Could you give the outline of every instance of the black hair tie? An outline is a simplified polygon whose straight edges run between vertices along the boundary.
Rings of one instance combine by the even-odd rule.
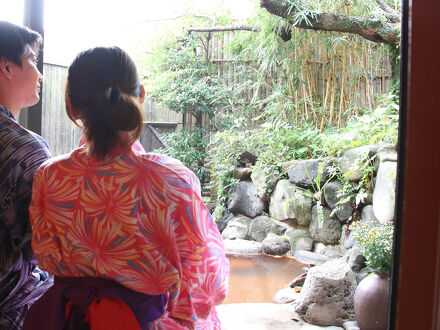
[[[114,105],[117,101],[119,97],[120,93],[119,89],[118,88],[110,87],[106,90],[106,97],[108,100],[109,105]]]

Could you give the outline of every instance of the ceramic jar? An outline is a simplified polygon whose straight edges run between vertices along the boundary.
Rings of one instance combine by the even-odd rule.
[[[363,279],[357,286],[354,297],[354,305],[356,321],[361,330],[387,330],[389,305],[390,281],[390,276],[387,274],[374,272]]]

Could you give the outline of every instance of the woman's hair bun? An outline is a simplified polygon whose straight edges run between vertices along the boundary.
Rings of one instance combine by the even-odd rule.
[[[139,101],[133,96],[124,93],[116,92],[112,92],[110,97],[109,118],[111,125],[116,129],[120,131],[131,131],[136,129],[140,120],[142,122],[141,110],[139,110]]]
[[[140,136],[143,125],[143,110],[139,99],[142,88],[135,64],[126,52],[117,47],[96,47],[80,53],[69,67],[66,90],[66,97],[70,99],[71,104],[77,108],[79,116],[83,123],[84,131],[88,145],[90,154],[99,158],[103,158],[115,147],[129,148],[134,141]],[[120,131],[130,134],[119,135]],[[68,116],[73,120],[70,113],[67,108]]]

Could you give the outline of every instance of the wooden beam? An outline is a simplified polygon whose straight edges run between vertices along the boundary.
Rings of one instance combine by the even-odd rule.
[[[241,26],[217,26],[205,28],[199,28],[193,27],[185,28],[185,29],[188,33],[189,34],[193,32],[217,32],[238,31],[242,31],[259,32],[259,29],[254,28],[252,27],[240,25]]]
[[[24,0],[24,20],[23,24],[31,29],[40,33],[44,37],[44,0]],[[40,101],[35,105],[22,110],[20,114],[19,121],[21,125],[34,132],[41,135],[42,125],[42,94],[43,88],[40,89]],[[39,54],[37,66],[40,72],[43,74],[43,64],[44,52],[42,47]]]
[[[404,0],[404,20],[408,20],[408,25],[402,29],[402,70],[400,134],[398,168],[397,239],[395,243],[395,262],[393,273],[393,305],[390,329],[407,330],[421,329],[426,330],[440,330],[439,313],[440,266],[440,199],[438,191],[440,180],[438,175],[440,131],[438,127],[440,116],[439,82],[440,70],[438,63],[438,55],[440,51],[440,35],[432,32],[440,29],[438,14],[440,10],[440,2],[436,0]]]

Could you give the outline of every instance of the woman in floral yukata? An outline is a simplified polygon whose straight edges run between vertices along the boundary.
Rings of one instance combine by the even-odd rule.
[[[229,266],[218,229],[201,199],[199,182],[195,175],[177,160],[158,154],[144,152],[138,141],[142,128],[142,104],[145,94],[133,62],[124,51],[116,47],[97,47],[80,53],[69,68],[66,92],[66,107],[68,115],[74,122],[82,122],[84,143],[69,154],[51,159],[42,164],[35,177],[30,212],[33,234],[32,246],[41,268],[56,276],[54,288],[61,286],[75,287],[75,279],[103,279],[149,297],[159,297],[164,309],[143,323],[142,319],[134,312],[141,329],[221,329],[220,323],[214,306],[220,304],[226,296],[228,284]],[[140,313],[149,314],[145,309]]]

